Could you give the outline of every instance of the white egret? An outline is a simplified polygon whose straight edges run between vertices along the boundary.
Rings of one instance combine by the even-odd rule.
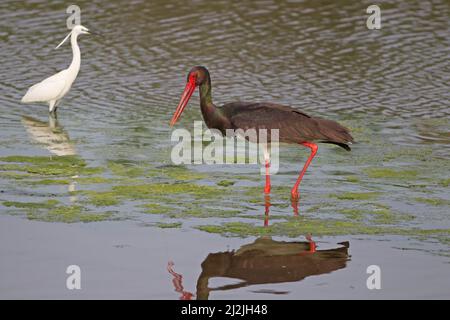
[[[49,105],[49,113],[55,113],[58,105],[63,97],[67,94],[76,78],[80,68],[81,56],[79,47],[77,43],[78,34],[90,34],[89,30],[83,26],[77,24],[71,31],[55,49],[58,49],[70,36],[71,40],[71,45],[73,54],[73,58],[69,68],[61,71],[30,87],[21,101],[22,103],[43,102],[47,102]]]

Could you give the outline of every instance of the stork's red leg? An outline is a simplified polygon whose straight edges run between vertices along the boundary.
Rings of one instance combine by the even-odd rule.
[[[270,194],[271,187],[270,182],[270,155],[269,153],[267,144],[265,144],[264,147],[264,157],[265,161],[266,177],[265,190],[264,188],[265,195]]]
[[[299,214],[298,203],[299,205],[299,199],[297,198],[292,198],[291,201],[291,206],[293,210],[294,214],[294,216],[298,216]]]
[[[270,202],[270,195],[266,194],[265,197],[265,212],[264,225],[266,228],[269,224],[269,215],[271,203]]]
[[[308,241],[310,245],[310,249],[309,252],[311,253],[315,253],[316,251],[316,247],[317,247],[316,243],[312,240],[311,234],[307,234],[306,237],[306,238]]]
[[[307,234],[305,237],[309,243],[309,250],[306,251],[306,250],[299,253],[300,256],[304,256],[316,253],[316,250],[317,246],[315,242],[312,239],[310,234]]]
[[[266,179],[265,188],[264,190],[265,194],[270,194],[271,187],[270,180],[270,162],[266,161],[265,165],[266,169]]]
[[[306,171],[312,160],[316,154],[319,147],[315,144],[310,142],[303,142],[301,144],[311,149],[311,153],[304,166],[294,186],[291,191],[292,198],[297,199],[299,198],[298,188]]]

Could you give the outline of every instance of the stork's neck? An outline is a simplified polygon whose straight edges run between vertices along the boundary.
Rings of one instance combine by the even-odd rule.
[[[73,81],[76,77],[80,68],[81,56],[79,47],[77,41],[78,34],[74,33],[72,33],[71,38],[71,45],[73,54],[73,58],[71,64],[68,69],[69,73],[73,76]]]
[[[211,86],[211,81],[209,77],[209,75],[206,80],[200,85],[199,90],[200,98],[200,102],[201,108],[203,115],[213,112],[216,108],[212,101]]]
[[[202,114],[206,124],[210,128],[215,128],[219,129],[224,126],[224,122],[227,122],[221,111],[221,109],[216,107],[212,101],[211,86],[211,81],[208,73],[206,80],[201,84],[199,88],[200,98],[200,103]]]

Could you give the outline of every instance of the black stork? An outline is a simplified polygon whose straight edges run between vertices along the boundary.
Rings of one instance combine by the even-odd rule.
[[[270,142],[270,130],[279,129],[279,142],[300,144],[310,149],[311,153],[291,191],[292,199],[299,199],[298,188],[307,169],[318,150],[317,142],[334,144],[350,151],[349,145],[354,141],[348,129],[334,121],[310,116],[299,110],[287,106],[264,102],[259,103],[239,102],[228,103],[220,107],[215,106],[212,100],[210,75],[207,69],[201,66],[196,66],[188,73],[187,83],[179,103],[170,123],[172,127],[179,118],[196,88],[199,87],[201,112],[208,128],[219,130],[224,136],[227,129],[240,130],[256,129],[257,133],[259,129],[266,129],[268,133],[268,142]],[[269,171],[270,161],[266,151],[266,177],[265,194],[270,193],[270,180]]]

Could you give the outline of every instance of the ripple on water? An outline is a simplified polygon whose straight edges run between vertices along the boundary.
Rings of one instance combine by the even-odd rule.
[[[126,5],[116,2],[92,1],[81,3],[83,24],[104,34],[103,38],[82,36],[79,41],[82,52],[82,68],[71,92],[62,104],[57,127],[52,127],[47,117],[46,106],[18,104],[28,87],[69,64],[71,56],[70,45],[53,50],[65,35],[65,4],[37,0],[29,3],[6,0],[0,3],[2,72],[0,106],[0,155],[25,154],[42,155],[55,150],[74,153],[96,166],[104,165],[112,159],[136,160],[161,164],[170,163],[169,122],[184,86],[187,72],[193,65],[202,64],[211,69],[214,99],[219,104],[235,100],[272,100],[302,108],[309,113],[342,121],[352,129],[357,141],[351,154],[323,146],[312,168],[314,176],[305,187],[307,205],[312,206],[328,201],[336,201],[336,189],[351,194],[389,190],[379,198],[397,210],[412,210],[414,201],[432,192],[436,198],[442,197],[447,178],[440,173],[448,163],[450,137],[448,133],[449,99],[449,53],[448,26],[449,6],[445,1],[388,3],[382,5],[382,30],[367,31],[365,8],[369,5],[351,1],[292,1],[286,2],[264,1],[253,2],[197,1],[187,8],[181,0],[134,1]],[[281,175],[274,176],[274,186],[289,186],[307,153],[297,148],[284,148],[282,155]],[[211,184],[230,178],[227,174],[253,176],[239,185],[261,186],[256,167],[213,168],[200,165],[199,170],[210,175],[223,175]],[[381,172],[405,172],[405,167],[419,171],[422,165],[430,175],[395,181],[378,177],[375,182],[366,172],[385,166],[389,169]],[[179,123],[186,128],[192,120],[201,118],[196,94]],[[440,218],[441,212],[425,203],[420,206]],[[255,215],[259,209],[242,201],[236,201]],[[24,115],[33,116],[35,125],[22,120]],[[340,200],[343,207],[354,206],[352,201]],[[287,214],[287,207],[279,206],[280,212]],[[52,146],[55,141],[66,145]],[[332,207],[326,214],[333,216]]]

